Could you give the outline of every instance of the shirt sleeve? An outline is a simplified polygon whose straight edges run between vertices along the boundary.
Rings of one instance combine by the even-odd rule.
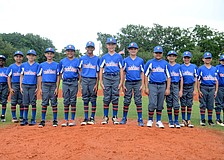
[[[12,69],[10,65],[7,69],[6,74],[8,77],[12,76]]]
[[[62,59],[59,64],[59,72],[62,73],[63,73],[63,72]]]
[[[149,60],[144,67],[144,72],[145,76],[149,76],[150,73],[152,69],[152,64]]]
[[[19,68],[19,73],[23,75],[24,73],[24,65],[22,64]]]
[[[103,56],[100,60],[100,65],[99,63],[100,68],[104,68],[106,62],[105,61],[104,57]]]
[[[39,65],[37,73],[37,76],[41,76],[42,74],[42,65]]]

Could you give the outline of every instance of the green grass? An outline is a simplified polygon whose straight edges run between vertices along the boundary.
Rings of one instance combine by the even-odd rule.
[[[199,124],[200,119],[199,106],[199,102],[194,102],[194,103],[191,120],[194,125],[200,127]],[[103,118],[103,98],[104,97],[100,96],[97,101],[97,107],[96,116],[101,118],[102,116]],[[83,108],[83,103],[81,98],[78,98],[77,103],[77,108],[76,117],[81,118],[83,118],[84,113]],[[148,118],[148,108],[147,110],[148,104],[148,97],[143,97],[143,118],[145,122]],[[137,115],[136,108],[133,101],[129,108],[128,118],[135,119],[137,120]],[[10,103],[8,103],[7,108],[6,118],[7,122],[3,124],[4,123],[0,123],[1,127],[6,125],[11,124],[11,114]],[[58,119],[62,119],[64,118],[63,107],[63,99],[59,98],[58,113]],[[37,121],[38,123],[41,119],[41,101],[37,100]],[[123,105],[123,97],[120,97],[119,106],[118,117],[122,119]],[[52,117],[52,111],[51,107],[48,107],[47,115],[46,119],[51,121]],[[224,131],[224,127],[223,127],[216,125],[212,127],[207,125],[207,126],[203,128],[210,128]],[[167,121],[167,117],[166,106],[162,114],[162,121]],[[112,108],[110,105],[110,110],[109,115],[112,115]],[[17,115],[19,118],[19,107],[17,107]],[[213,119],[215,123],[215,112],[213,112]],[[179,118],[179,120],[181,120],[181,112]],[[31,114],[32,113],[29,113],[29,118]],[[31,112],[31,109],[28,110]]]

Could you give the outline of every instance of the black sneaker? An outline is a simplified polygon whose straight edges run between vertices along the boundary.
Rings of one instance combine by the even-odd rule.
[[[206,126],[206,120],[204,119],[203,118],[200,122],[201,127],[202,126]]]
[[[23,126],[28,125],[28,120],[24,119],[22,119],[24,120],[20,122],[20,126]]]
[[[19,117],[19,121],[22,122],[23,121],[23,117]]]
[[[82,126],[87,125],[88,121],[88,119],[84,119],[82,123],[81,121],[81,124]]]
[[[43,119],[38,126],[39,128],[43,128],[45,125],[45,121]]]
[[[95,124],[95,121],[93,117],[90,117],[89,122],[88,120],[87,124],[91,125]]]
[[[212,120],[208,120],[208,124],[212,126],[214,126],[215,125],[213,121]]]
[[[1,122],[6,122],[6,120],[5,115],[1,115]]]
[[[57,127],[58,126],[58,122],[59,121],[55,120],[53,122],[53,127]]]

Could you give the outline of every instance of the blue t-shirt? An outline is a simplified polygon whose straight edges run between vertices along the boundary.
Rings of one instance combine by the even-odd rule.
[[[78,74],[79,60],[76,58],[75,58],[71,60],[66,57],[67,58],[64,58],[60,61],[59,66],[59,70],[62,75],[62,79],[64,80],[67,79],[71,79],[78,78]]]
[[[137,56],[134,60],[129,56],[130,57],[125,58],[124,61],[124,66],[123,68],[126,73],[126,80],[132,81],[135,80],[141,80],[141,72],[144,72],[144,63],[143,59]]]
[[[0,68],[0,83],[7,83],[7,72],[6,74],[7,70],[7,67],[2,67],[4,68]]]
[[[52,63],[44,62],[40,64],[38,71],[38,76],[42,76],[42,82],[57,82],[57,77],[59,74],[59,65],[58,63],[53,61]]]
[[[198,70],[198,80],[202,83],[200,84],[207,85],[215,85],[216,83],[217,78],[215,77],[217,76],[216,67],[212,66],[210,67],[212,68],[208,68],[204,65],[203,65],[199,67]]]
[[[8,67],[7,72],[6,72],[8,77],[11,77],[11,82],[14,83],[19,83],[20,81],[20,72],[19,72],[21,64],[19,67],[15,62],[14,64],[12,64]]]
[[[179,82],[181,77],[182,77],[181,69],[179,68],[181,68],[180,64],[176,63],[176,64],[172,66],[172,65],[169,64],[168,67],[170,71],[171,81],[172,82]]]
[[[195,81],[195,77],[197,77],[197,69],[196,65],[192,64],[191,64],[188,66],[187,66],[184,64],[182,64],[181,67],[181,71],[183,78],[183,84],[193,84]]]
[[[82,56],[80,59],[79,68],[83,69],[82,70],[81,75],[82,77],[93,78],[97,77],[97,72],[99,72],[99,58],[96,56],[91,57],[86,54],[87,55]]]
[[[101,59],[100,60],[100,67],[103,68],[104,68],[104,73],[116,73],[120,72],[120,68],[122,68],[122,62],[123,64],[122,56],[120,54],[116,53],[115,53],[112,55],[111,56],[108,52],[107,54],[103,55]]]
[[[27,62],[24,63],[23,62],[20,68],[20,74],[24,75],[22,82],[22,84],[26,84],[33,85],[37,84],[37,74],[39,66],[40,65],[36,62],[35,62],[31,65]]]
[[[166,82],[167,78],[170,78],[170,72],[168,66],[169,65],[168,62],[162,59],[160,60],[158,60],[154,58],[154,59],[149,60],[146,64],[144,68],[144,72],[147,77],[148,75],[148,80],[153,83],[162,83]]]
[[[219,84],[220,85],[222,85],[223,87],[224,83],[224,65],[220,64],[216,66],[217,72],[217,76]]]

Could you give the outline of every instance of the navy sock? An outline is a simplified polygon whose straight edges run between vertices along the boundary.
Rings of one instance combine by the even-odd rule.
[[[92,102],[91,101],[92,106],[92,110],[91,117],[94,118],[95,118],[96,108],[96,101]]]
[[[186,110],[185,112],[186,108],[187,107],[183,106],[181,107],[182,119],[183,120],[185,120],[185,114]]]
[[[142,119],[142,106],[140,105],[136,105],[138,117],[138,121],[140,119]]]
[[[148,120],[152,120],[153,122],[153,119],[154,111],[148,111]]]
[[[6,105],[4,103],[2,106],[2,115],[5,115],[6,111]]]
[[[69,121],[68,120],[69,108],[69,106],[64,106],[64,114],[65,120]]]
[[[77,106],[73,105],[71,107],[71,120],[74,120],[75,119],[76,111],[76,107]]]
[[[113,104],[113,117],[117,117],[118,109],[118,104]]]
[[[104,104],[104,116],[108,117],[109,111],[109,105]]]
[[[89,105],[88,107],[89,103],[90,102],[84,102],[84,115],[85,119],[88,119],[88,113]]]
[[[205,109],[204,108],[200,108],[201,120],[205,119]]]
[[[35,120],[36,118],[36,105],[32,105],[32,119]]]
[[[174,121],[177,122],[178,122],[179,109],[174,109]]]
[[[187,120],[190,120],[191,119],[191,115],[192,107],[190,106],[188,107],[187,108]]]
[[[156,119],[157,123],[159,121],[161,121],[161,117],[162,111],[161,110],[157,110],[156,112],[157,116]]]
[[[169,121],[173,121],[172,116],[172,107],[167,107],[167,109],[168,117]]]
[[[24,119],[27,120],[28,120],[28,114],[29,106],[24,106]]]
[[[16,106],[11,106],[11,108],[12,118],[16,118]]]
[[[127,120],[128,111],[129,107],[128,105],[124,105],[123,110],[123,118],[124,116]]]
[[[220,113],[221,111],[220,110],[216,110],[216,120],[220,120],[221,116],[220,118]]]
[[[46,121],[45,120],[47,108],[47,106],[42,106],[42,120]]]
[[[213,110],[207,110],[208,112],[208,120],[212,120],[212,118]]]
[[[21,103],[20,108],[20,117],[23,117],[24,107]]]
[[[53,114],[53,120],[57,120],[57,106],[52,106]]]

